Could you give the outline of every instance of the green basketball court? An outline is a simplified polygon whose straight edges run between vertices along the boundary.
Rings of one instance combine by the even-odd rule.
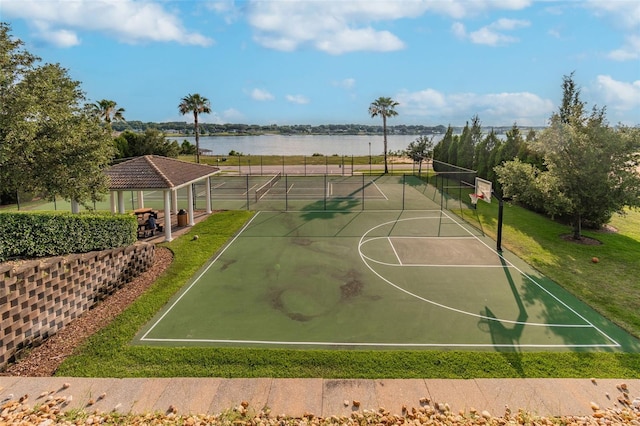
[[[246,225],[183,289],[136,337],[134,344],[172,346],[213,346],[348,349],[454,349],[516,351],[639,351],[640,343],[507,251],[496,252],[494,242],[447,210],[426,208],[422,210],[302,209],[298,210],[258,211]],[[324,198],[313,204],[326,203],[327,191],[350,195],[353,191],[322,184]],[[372,199],[364,201],[368,207],[381,197],[373,185],[369,185]],[[328,200],[336,204],[355,201],[345,197]],[[389,199],[393,196],[382,188],[379,192]],[[434,202],[423,195],[423,206]]]

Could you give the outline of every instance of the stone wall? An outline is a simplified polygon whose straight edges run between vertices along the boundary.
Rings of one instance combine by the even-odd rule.
[[[9,263],[0,263],[0,371],[23,349],[40,343],[89,309],[102,299],[127,283],[150,267],[153,263],[154,245],[147,243],[138,243],[127,247],[24,262],[17,265]]]

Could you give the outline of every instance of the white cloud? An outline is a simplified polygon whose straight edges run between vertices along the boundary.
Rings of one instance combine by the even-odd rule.
[[[547,34],[554,38],[559,39],[562,37],[560,30],[556,29],[551,29],[547,31]]]
[[[328,34],[322,40],[318,40],[315,44],[318,49],[325,52],[336,55],[354,51],[391,51],[400,50],[405,47],[404,43],[394,35],[387,31],[376,31],[371,28],[365,28],[356,30],[346,29],[332,34]]]
[[[199,115],[199,122],[201,123],[222,124],[246,121],[246,117],[241,112],[234,108],[229,108],[220,113],[221,112],[213,111],[208,114],[203,114]],[[188,123],[193,123],[193,114],[186,114],[188,115],[166,117],[165,119],[160,121],[171,122],[175,121],[179,122],[184,121]]]
[[[275,98],[271,93],[265,90],[256,88],[251,91],[250,95],[252,99],[260,101],[267,101],[274,100]]]
[[[504,19],[500,19],[490,24],[468,34],[468,36],[470,41],[476,44],[481,44],[493,46],[502,45],[519,41],[516,37],[510,36],[503,33],[505,31],[511,31],[530,26],[530,22],[522,20]],[[454,26],[454,33],[460,36],[464,37],[465,33],[459,31],[461,30]],[[464,27],[462,29],[464,32]]]
[[[392,32],[375,28],[375,23],[406,18],[415,18],[427,13],[441,14],[459,19],[471,15],[477,14],[490,9],[515,10],[527,7],[532,2],[528,0],[478,0],[474,1],[456,0],[447,1],[435,0],[400,0],[370,1],[366,0],[328,1],[309,0],[305,1],[252,1],[246,6],[248,21],[255,31],[254,40],[265,47],[283,51],[293,51],[300,48],[309,47],[335,55],[356,51],[393,51],[405,48],[405,43]]]
[[[42,37],[46,40],[51,44],[58,47],[64,48],[76,46],[80,44],[80,40],[75,32],[64,30],[51,31],[44,28],[41,33]]]
[[[342,88],[348,90],[352,89],[355,86],[356,80],[352,78],[347,78],[340,81],[336,81],[332,82],[333,86]]]
[[[626,0],[622,1],[618,0],[609,1],[597,0],[589,0],[584,3],[584,6],[593,11],[596,15],[608,18],[613,24],[615,26],[633,30],[635,28],[640,27],[640,2],[631,0]]]
[[[473,43],[478,44],[482,44],[491,46],[495,46],[501,44],[506,44],[511,43],[517,41],[517,38],[516,38],[499,33],[492,30],[487,27],[484,27],[480,29],[469,34],[469,38]]]
[[[244,114],[243,114],[239,111],[233,108],[228,108],[230,109],[224,110],[222,116],[223,118],[225,123],[234,122],[240,122],[244,120],[245,118]]]
[[[627,37],[625,45],[620,48],[614,50],[609,53],[608,58],[618,61],[623,61],[632,60],[640,58],[640,36],[632,35]]]
[[[447,1],[437,0],[425,0],[418,2],[423,5],[425,11],[431,12],[447,16],[456,19],[460,19],[471,16],[475,16],[492,9],[501,10],[521,10],[531,5],[532,1],[528,0],[475,0],[471,1],[467,0],[451,0]]]
[[[608,57],[613,60],[624,61],[638,59],[640,56],[640,38],[639,34],[640,24],[640,2],[631,0],[619,1],[588,0],[584,4],[585,7],[593,11],[596,16],[601,17],[609,21],[614,28],[627,32],[626,39],[624,45],[617,49],[610,51]]]
[[[307,104],[310,102],[308,98],[302,95],[286,95],[286,100],[289,102],[297,104]]]
[[[453,33],[457,38],[464,39],[467,37],[465,25],[459,22],[454,22],[456,23],[453,23],[451,28]]]
[[[610,75],[598,75],[597,79],[596,88],[597,92],[601,94],[608,108],[625,111],[640,107],[640,79],[633,82],[625,82],[614,80]]]
[[[209,0],[205,2],[205,7],[209,10],[213,11],[218,14],[223,16],[226,23],[231,24],[238,20],[240,17],[241,13],[240,9],[236,7],[234,0]]]
[[[404,43],[394,35],[387,31],[379,31],[365,24],[370,19],[380,19],[385,16],[389,19],[401,10],[400,5],[393,2],[371,2],[367,8],[367,3],[357,2],[327,2],[307,1],[295,2],[278,1],[274,2],[261,2],[253,3],[249,15],[249,22],[256,31],[254,39],[263,46],[281,51],[292,51],[300,47],[307,46],[335,55],[353,51],[385,51],[404,49]],[[384,8],[390,15],[383,15]],[[364,13],[367,16],[361,16],[360,12]]]
[[[521,125],[543,125],[554,109],[553,102],[528,92],[482,94],[470,93],[461,93],[445,94],[433,89],[427,89],[417,92],[401,92],[393,98],[400,103],[399,109],[403,114],[422,117],[426,117],[436,120],[449,120],[456,122],[467,120],[477,113],[484,121],[494,123],[498,125],[509,125],[515,122]]]
[[[124,43],[157,42],[177,42],[182,44],[206,46],[212,44],[213,40],[198,33],[186,30],[178,18],[165,10],[161,4],[148,1],[120,0],[76,0],[72,1],[58,0],[2,0],[3,15],[14,18],[25,19],[40,39],[63,46],[73,45],[73,39],[79,40],[76,34],[79,31],[96,31],[115,38]],[[58,36],[51,41],[51,34]]]

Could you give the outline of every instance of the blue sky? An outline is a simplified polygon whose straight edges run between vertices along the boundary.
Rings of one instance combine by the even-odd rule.
[[[126,120],[192,122],[192,117],[180,115],[177,107],[182,97],[195,92],[211,100],[212,114],[201,116],[201,121],[213,123],[282,124],[379,123],[368,115],[368,105],[379,96],[390,96],[400,104],[389,124],[462,125],[476,113],[485,126],[545,125],[562,98],[562,77],[575,71],[574,77],[588,106],[606,106],[610,124],[640,125],[640,2],[636,0],[533,1],[527,0],[272,0],[253,1],[207,0],[0,0],[0,20],[11,24],[12,34],[26,43],[26,48],[47,63],[60,63],[81,86],[90,102],[109,98],[125,109]]]

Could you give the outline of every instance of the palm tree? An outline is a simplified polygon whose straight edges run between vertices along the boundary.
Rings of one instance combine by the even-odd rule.
[[[388,174],[387,155],[387,127],[386,123],[387,117],[390,117],[398,115],[394,108],[400,104],[389,97],[380,97],[370,104],[369,109],[369,114],[373,118],[381,114],[383,121],[384,147],[384,162],[385,168],[384,173]]]
[[[92,110],[94,114],[106,123],[109,128],[111,128],[111,121],[125,121],[123,114],[125,112],[124,108],[117,108],[116,102],[111,100],[103,99],[91,105]]]
[[[206,98],[198,94],[190,94],[185,97],[183,97],[178,107],[181,114],[184,115],[190,112],[193,112],[194,118],[194,126],[196,145],[196,162],[200,163],[199,131],[198,124],[198,115],[201,113],[211,113],[210,101]]]

